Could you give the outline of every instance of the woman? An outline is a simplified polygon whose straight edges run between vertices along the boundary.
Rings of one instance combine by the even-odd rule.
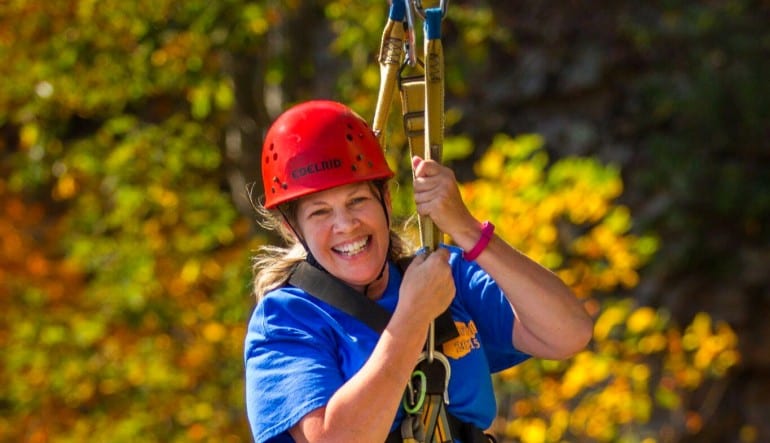
[[[490,426],[495,416],[495,403],[490,374],[520,363],[530,356],[563,360],[584,348],[592,335],[592,321],[567,287],[556,277],[493,234],[493,225],[476,221],[463,202],[452,171],[433,161],[413,158],[414,194],[418,213],[429,217],[457,246],[444,246],[429,254],[417,255],[403,273],[395,263],[408,254],[403,241],[390,229],[391,205],[387,180],[393,176],[375,137],[362,118],[340,103],[312,100],[289,109],[274,122],[265,139],[262,162],[265,199],[262,211],[287,240],[288,248],[267,247],[255,263],[257,306],[251,318],[245,344],[247,410],[255,441],[342,442],[383,442],[404,416],[402,396],[424,346],[430,322],[448,308],[460,335],[443,346],[451,371],[448,388],[450,414],[483,430]],[[287,283],[290,273],[304,260],[321,269],[393,313],[380,335],[352,316]]]

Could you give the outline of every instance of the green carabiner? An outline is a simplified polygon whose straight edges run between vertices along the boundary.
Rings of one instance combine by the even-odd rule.
[[[409,406],[406,395],[406,392],[402,402],[405,411],[409,414],[414,414],[420,411],[424,403],[426,397],[427,381],[426,376],[424,372],[420,370],[415,370],[412,374],[412,378],[419,377],[420,389],[419,396],[416,402],[412,402],[414,406]],[[412,384],[410,379],[409,386],[409,394],[413,394]]]

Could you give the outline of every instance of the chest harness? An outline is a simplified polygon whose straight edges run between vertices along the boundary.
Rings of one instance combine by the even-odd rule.
[[[404,394],[403,407],[406,414],[400,426],[388,435],[385,443],[448,443],[458,440],[464,443],[487,443],[494,440],[475,425],[460,420],[446,410],[445,405],[448,400],[446,390],[450,374],[449,364],[445,356],[435,349],[433,363],[427,361],[427,352],[423,352],[420,357]],[[354,317],[379,334],[383,332],[392,314],[375,302],[330,274],[306,261],[299,263],[288,280],[288,284],[301,289],[318,299]],[[434,345],[438,346],[458,336],[459,334],[448,309],[434,320]],[[403,275],[411,260],[411,256],[397,263]]]
[[[412,155],[441,162],[444,130],[444,57],[441,39],[441,24],[446,14],[448,0],[440,0],[438,7],[424,8],[421,0],[391,0],[388,19],[383,32],[378,59],[380,67],[380,85],[372,128],[381,146],[385,146],[385,128],[397,85],[400,93],[404,132]],[[447,390],[451,374],[450,365],[446,357],[438,348],[441,344],[459,335],[448,309],[430,323],[425,349],[421,354],[406,388],[402,404],[406,414],[400,426],[388,436],[386,443],[450,443],[456,440],[469,443],[487,443],[495,440],[475,425],[461,421],[446,410],[450,400]],[[363,322],[376,332],[382,333],[390,318],[390,313],[376,303],[329,274],[306,262],[301,262],[291,276],[288,283],[303,290]],[[438,248],[442,235],[430,218],[418,215],[421,248],[428,253]],[[416,54],[415,13],[424,20],[424,41],[422,58]],[[408,265],[408,260],[399,264],[402,274]]]

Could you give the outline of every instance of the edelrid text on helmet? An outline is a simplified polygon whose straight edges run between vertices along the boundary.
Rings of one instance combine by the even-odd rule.
[[[265,139],[262,155],[262,176],[265,193],[264,207],[270,209],[288,201],[316,192],[351,183],[388,178],[393,176],[378,142],[372,131],[362,118],[345,105],[333,101],[317,100],[303,103],[290,108],[278,117],[270,128]]]

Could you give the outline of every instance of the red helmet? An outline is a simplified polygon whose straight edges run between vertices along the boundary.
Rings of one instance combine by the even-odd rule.
[[[386,162],[383,151],[372,131],[363,119],[348,107],[336,102],[319,100],[306,102],[290,108],[277,118],[266,135],[262,153],[262,175],[265,194],[264,208],[270,209],[291,200],[319,191],[346,184],[393,177],[393,173]]]

